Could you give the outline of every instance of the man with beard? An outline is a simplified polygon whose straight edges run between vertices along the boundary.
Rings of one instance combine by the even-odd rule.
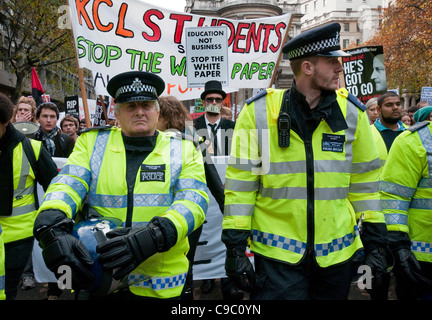
[[[406,129],[406,125],[401,122],[402,114],[402,106],[400,98],[395,92],[389,91],[380,96],[378,99],[379,118],[371,125],[375,143],[378,149],[381,166],[383,169],[390,148],[395,138]]]
[[[364,105],[344,88],[338,89],[339,76],[343,69],[338,58],[349,55],[340,48],[340,24],[333,23],[303,32],[285,44],[282,51],[287,54],[294,74],[294,83],[290,90],[268,88],[247,101],[236,122],[225,182],[225,200],[222,239],[227,248],[225,266],[226,273],[240,289],[249,291],[253,300],[308,299],[348,299],[355,253],[364,249],[365,262],[373,273],[372,288],[378,288],[381,277],[387,273],[387,264],[384,259],[387,231],[379,200],[378,186],[379,172],[378,152],[374,146],[369,121]],[[254,254],[255,269],[244,252],[247,245]],[[355,220],[364,214],[361,230]]]

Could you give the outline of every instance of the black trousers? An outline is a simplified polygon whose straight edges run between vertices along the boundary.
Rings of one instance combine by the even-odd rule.
[[[259,255],[255,255],[256,288],[251,295],[251,299],[256,300],[344,300],[348,299],[349,292],[352,273],[352,261],[351,259],[341,264],[325,268],[318,267],[314,257],[307,255],[299,265],[291,265],[269,259]]]
[[[5,244],[5,291],[7,300],[15,300],[18,290],[18,286],[20,282],[22,274],[31,256],[33,247],[34,237],[29,238]]]

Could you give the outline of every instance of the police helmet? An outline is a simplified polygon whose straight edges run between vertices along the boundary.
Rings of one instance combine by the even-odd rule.
[[[120,219],[109,217],[98,217],[82,221],[73,226],[72,235],[82,242],[90,254],[94,261],[94,263],[91,268],[91,272],[95,275],[95,280],[90,287],[86,291],[94,295],[104,295],[109,294],[121,288],[128,286],[127,281],[127,277],[119,281],[112,278],[112,270],[109,271],[102,268],[102,266],[98,260],[98,255],[96,251],[96,246],[100,243],[107,240],[106,233],[116,228],[121,227],[122,223]]]

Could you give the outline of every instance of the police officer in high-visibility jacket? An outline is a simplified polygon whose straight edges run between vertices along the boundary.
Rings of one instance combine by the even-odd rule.
[[[120,74],[110,79],[106,89],[115,98],[116,108],[114,112],[121,128],[89,129],[81,134],[66,164],[48,189],[35,224],[35,235],[40,240],[46,265],[55,272],[60,265],[69,265],[72,270],[72,286],[86,291],[95,277],[89,269],[94,262],[81,241],[71,235],[72,223],[85,200],[90,212],[97,212],[100,216],[120,218],[125,228],[114,229],[107,234],[108,240],[97,245],[98,260],[105,270],[112,271],[114,280],[129,279],[129,287],[107,296],[127,299],[152,298],[175,298],[180,296],[186,277],[189,265],[186,255],[189,247],[187,236],[203,223],[208,204],[202,155],[200,150],[196,150],[192,142],[156,130],[159,113],[158,96],[164,91],[165,83],[159,76],[148,72],[133,71]]]
[[[389,232],[389,244],[395,258],[395,265],[393,270],[396,280],[396,294],[399,299],[413,299],[426,298],[431,299],[432,295],[432,160],[432,124],[428,121],[423,121],[415,124],[403,132],[394,140],[381,176],[380,191],[383,210]]]
[[[13,112],[14,105],[7,96],[0,93],[0,216],[0,222],[4,244],[5,268],[5,277],[3,282],[7,300],[15,300],[19,283],[24,269],[31,256],[34,242],[33,231],[33,226],[37,213],[38,199],[36,195],[38,182],[46,191],[51,181],[58,173],[57,166],[46,149],[44,149],[41,142],[28,138],[22,133],[10,122]]]
[[[367,115],[362,104],[344,89],[337,90],[339,74],[343,69],[337,58],[348,55],[340,50],[339,39],[340,24],[330,24],[303,33],[289,41],[283,48],[283,52],[288,54],[296,81],[290,91],[269,89],[248,101],[237,121],[232,142],[231,157],[227,170],[225,184],[225,202],[222,239],[227,248],[226,271],[243,289],[251,291],[252,299],[344,299],[348,297],[352,272],[353,255],[364,246],[366,262],[375,276],[386,272],[384,254],[386,247],[386,227],[380,204],[378,190],[379,159],[372,138]],[[249,244],[254,255],[255,273],[245,253],[245,247]],[[363,214],[364,218],[361,232],[355,220]]]

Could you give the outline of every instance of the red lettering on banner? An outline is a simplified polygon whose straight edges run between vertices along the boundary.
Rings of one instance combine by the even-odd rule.
[[[164,17],[163,13],[160,11],[155,9],[151,9],[151,10],[146,11],[143,18],[145,25],[149,27],[153,32],[152,36],[145,32],[142,32],[143,38],[149,41],[156,42],[160,40],[161,36],[161,30],[158,25],[154,23],[151,19],[152,16],[156,16],[161,21]]]
[[[265,30],[264,39],[262,51],[263,53],[267,52],[268,46],[268,42],[270,35],[271,31],[274,29],[274,25],[271,25],[267,24],[263,26]]]
[[[174,43],[178,43],[177,44],[181,43],[182,34],[183,34],[184,25],[185,21],[192,21],[192,16],[188,15],[178,14],[171,14],[169,18],[177,21],[175,30],[174,35]]]
[[[134,33],[131,30],[125,29],[124,24],[125,26],[125,18],[128,7],[129,6],[125,3],[122,3],[121,8],[120,6],[118,25],[116,31],[116,35],[118,35],[127,38],[132,38],[134,37]]]
[[[205,19],[206,18],[202,17],[201,18],[200,17],[197,25],[198,27],[202,27],[204,25]]]
[[[212,27],[215,23],[218,26],[226,25],[230,31],[230,36],[228,40],[228,46],[230,46],[234,40],[235,34],[235,28],[233,24],[229,21],[221,19],[222,20],[216,21],[212,21]]]
[[[247,42],[246,52],[250,53],[251,45],[253,43],[255,52],[259,52],[260,45],[261,39],[261,34],[263,26],[263,24],[259,24],[258,29],[259,30],[255,31],[256,24],[253,22],[248,33],[246,44]]]
[[[98,12],[99,6],[102,2],[107,4],[110,7],[112,7],[112,1],[108,0],[95,0],[93,4],[93,18],[97,29],[104,32],[108,32],[108,31],[112,30],[114,24],[111,22],[107,24],[109,25],[103,25],[100,21]]]
[[[81,17],[83,17],[89,29],[93,30],[94,28],[94,27],[85,9],[85,7],[89,1],[90,0],[86,0],[80,1],[81,0],[76,0],[77,15],[78,15],[79,24],[82,25],[82,21]]]
[[[282,40],[283,39],[281,29],[285,29],[286,28],[286,24],[281,22],[276,25],[275,30],[277,37],[279,40],[277,45],[276,46],[272,45],[270,46],[270,50],[273,52],[275,52],[280,48]]]
[[[173,85],[169,83],[167,85],[166,91],[167,89],[167,95],[171,95],[172,94],[171,91],[172,88],[175,88],[176,85]]]
[[[248,23],[239,23],[237,27],[237,31],[235,36],[235,40],[233,46],[233,52],[236,53],[244,53],[246,49],[242,48],[242,49],[238,47],[238,43],[240,40],[244,40],[246,37],[246,35],[241,35],[242,29],[250,28],[250,24]]]

